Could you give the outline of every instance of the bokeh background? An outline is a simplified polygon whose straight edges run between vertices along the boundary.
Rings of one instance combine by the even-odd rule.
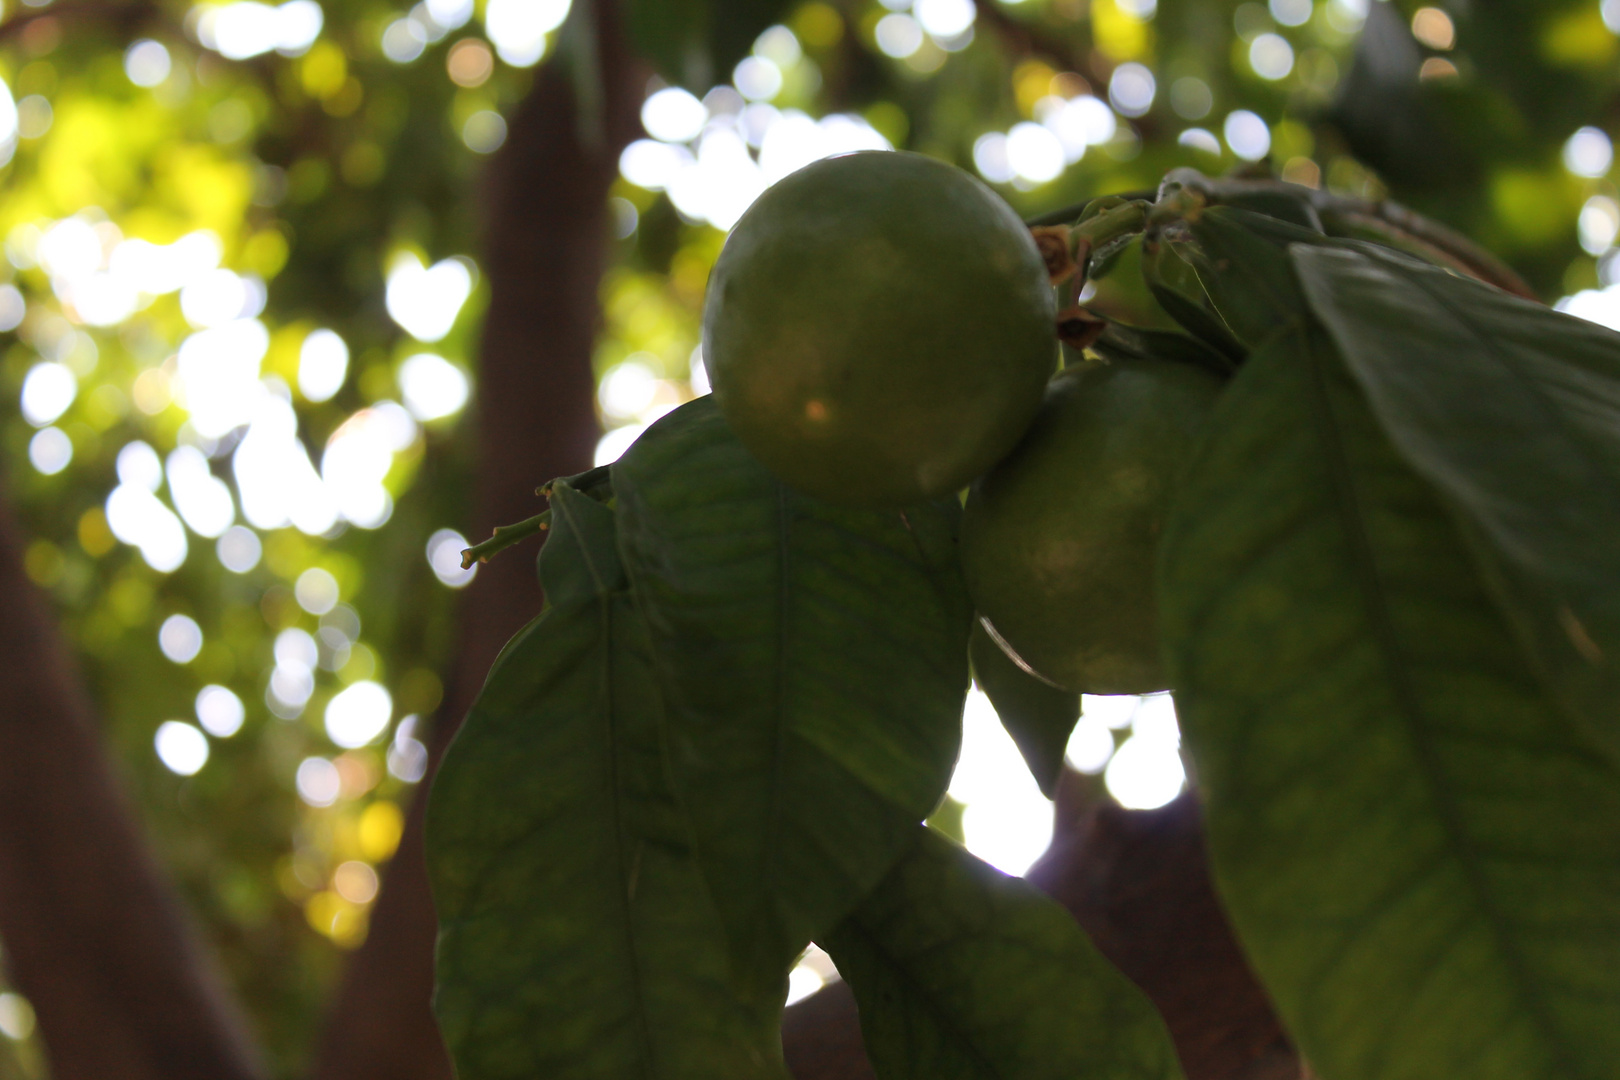
[[[500,642],[539,607],[529,547],[463,572],[458,552],[494,525],[538,512],[537,483],[614,459],[652,419],[706,390],[698,337],[704,281],[728,229],[766,185],[819,156],[862,148],[919,150],[971,169],[1026,215],[1155,183],[1169,168],[1270,169],[1294,183],[1401,202],[1453,226],[1511,262],[1551,304],[1620,328],[1620,195],[1611,179],[1620,55],[1620,0],[1022,0],[487,0],[226,2],[6,0],[0,23],[0,435],[7,556],[22,568],[0,591],[0,619],[68,659],[82,702],[55,683],[40,691],[61,713],[0,715],[19,745],[66,748],[7,774],[0,832],[118,866],[132,857],[120,834],[32,807],[90,805],[112,786],[196,934],[271,1076],[445,1076],[424,999],[431,926],[411,807]],[[1046,846],[1052,815],[980,694],[968,707],[963,762],[938,821],[999,867],[1019,874]],[[1165,698],[1089,699],[1069,757],[1128,807],[1161,806],[1183,788],[1173,704]],[[13,974],[0,974],[0,1080],[39,1080],[73,1037]],[[1110,315],[1154,320],[1129,259],[1087,295]],[[0,910],[0,973],[34,925]],[[18,651],[7,686],[43,678]],[[820,984],[814,961],[795,974],[795,996]]]

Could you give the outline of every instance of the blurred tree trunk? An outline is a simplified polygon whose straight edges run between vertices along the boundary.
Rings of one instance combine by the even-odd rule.
[[[245,1035],[244,1025],[171,888],[145,844],[100,740],[93,708],[45,598],[23,574],[20,534],[4,491],[0,490],[0,715],[0,933],[8,976],[34,1006],[54,1080],[254,1080],[264,1074]]]
[[[609,239],[605,204],[621,150],[635,135],[644,75],[624,47],[613,3],[595,4],[601,92],[600,108],[580,107],[569,65],[552,62],[537,72],[535,86],[511,120],[510,134],[486,178],[488,214],[482,264],[492,286],[481,346],[476,420],[480,460],[469,537],[486,538],[494,526],[529,517],[544,506],[533,489],[549,479],[587,469],[598,434],[591,360],[599,319],[598,289]],[[486,563],[462,596],[458,619],[460,644],[443,703],[428,736],[431,768],[410,808],[401,847],[385,869],[367,940],[350,959],[311,1072],[315,1080],[441,1080],[452,1072],[430,1010],[436,925],[423,858],[424,797],[442,752],[470,707],[504,641],[541,610],[531,545]]]

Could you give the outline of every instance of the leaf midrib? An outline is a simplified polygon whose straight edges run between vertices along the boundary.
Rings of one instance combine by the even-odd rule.
[[[1312,410],[1317,414],[1319,436],[1329,468],[1334,499],[1350,545],[1352,569],[1359,580],[1365,610],[1395,701],[1395,714],[1401,718],[1419,762],[1428,794],[1468,885],[1535,1025],[1540,1029],[1568,1076],[1585,1076],[1552,1022],[1544,999],[1510,933],[1509,924],[1493,898],[1481,864],[1481,858],[1464,827],[1423,714],[1385,598],[1386,589],[1377,565],[1374,546],[1363,516],[1338,417],[1328,386],[1323,351],[1310,327],[1299,334],[1309,365]]]

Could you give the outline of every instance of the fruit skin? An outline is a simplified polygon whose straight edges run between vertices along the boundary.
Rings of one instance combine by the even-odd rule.
[[[906,505],[961,489],[1011,449],[1032,419],[1056,362],[1055,307],[1043,261],[1027,228],[1000,198],[962,170],[918,154],[862,151],[816,162],[776,183],[749,208],[728,238],[711,276],[704,315],[704,356],[719,407],[743,444],[790,486],[829,502],[870,507]]]
[[[1168,689],[1161,665],[1154,587],[1156,549],[1174,479],[1189,458],[1223,380],[1192,364],[1156,358],[1072,365],[1052,379],[1035,423],[1013,453],[973,486],[965,508],[961,551],[966,579],[977,609],[1032,668],[1062,687],[1089,694],[1136,694]]]

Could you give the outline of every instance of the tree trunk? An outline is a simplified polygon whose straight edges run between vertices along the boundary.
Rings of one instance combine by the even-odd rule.
[[[591,360],[599,319],[598,291],[607,244],[606,199],[621,148],[635,136],[643,76],[623,46],[613,3],[595,4],[603,97],[600,118],[581,112],[568,66],[552,62],[538,72],[534,88],[512,118],[509,139],[491,166],[483,266],[492,286],[483,332],[476,414],[480,462],[476,482],[476,510],[468,535],[481,540],[496,526],[531,516],[544,506],[533,490],[546,480],[588,469],[598,434]],[[448,677],[446,697],[428,737],[431,768],[409,810],[401,846],[386,868],[367,939],[349,961],[311,1073],[317,1080],[444,1080],[452,1073],[430,1009],[436,924],[423,858],[424,797],[441,755],[474,700],[501,645],[541,609],[532,547],[509,551],[485,564],[461,598],[459,648]]]
[[[244,1025],[182,907],[147,849],[97,734],[95,713],[48,604],[23,573],[21,536],[4,493],[0,491],[0,716],[0,932],[9,977],[33,1004],[54,1080],[255,1080],[264,1074],[245,1035]]]

